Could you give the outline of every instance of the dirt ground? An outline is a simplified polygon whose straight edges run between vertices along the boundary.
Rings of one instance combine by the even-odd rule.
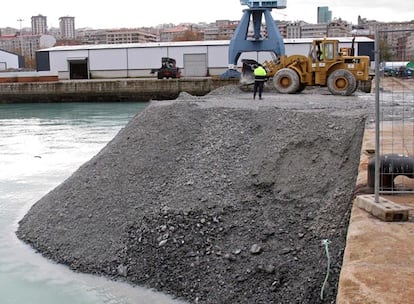
[[[414,78],[407,78],[387,77],[383,77],[385,78],[381,78],[380,85],[381,88],[386,91],[402,91],[413,92],[414,90]],[[375,84],[374,87],[375,89]]]
[[[67,180],[36,203],[19,224],[17,236],[47,257],[78,271],[102,275],[155,289],[191,303],[216,304],[335,303],[338,279],[341,266],[364,128],[373,112],[373,96],[360,93],[350,97],[332,96],[324,90],[307,90],[297,95],[280,95],[270,91],[265,92],[263,101],[253,101],[251,92],[242,92],[236,87],[225,87],[202,97],[194,97],[184,93],[175,101],[153,101],[149,107],[132,119],[102,151],[81,167]]]

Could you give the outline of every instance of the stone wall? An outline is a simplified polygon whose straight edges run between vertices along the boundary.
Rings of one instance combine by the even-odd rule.
[[[223,80],[208,78],[192,78],[190,79],[171,79],[167,80],[147,79],[124,79],[102,80],[76,80],[49,82],[7,83],[0,84],[0,103],[35,102],[66,102],[83,101],[88,102],[111,101],[137,101],[164,100],[175,99],[183,91],[195,96],[202,96],[219,87],[234,84],[238,84],[239,80],[235,79],[227,80]]]

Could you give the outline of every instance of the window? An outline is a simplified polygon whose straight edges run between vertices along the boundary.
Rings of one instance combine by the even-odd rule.
[[[335,52],[334,48],[334,44],[332,43],[327,43],[325,44],[324,57],[325,59],[332,60],[334,57]]]

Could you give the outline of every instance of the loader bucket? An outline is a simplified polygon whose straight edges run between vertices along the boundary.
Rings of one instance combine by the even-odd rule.
[[[242,59],[243,66],[242,67],[242,72],[240,80],[240,84],[245,85],[255,84],[254,83],[254,73],[253,73],[256,66],[260,65],[259,64],[257,61],[250,59]]]

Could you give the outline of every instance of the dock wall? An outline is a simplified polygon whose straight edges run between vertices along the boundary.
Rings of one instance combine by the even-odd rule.
[[[192,95],[198,96],[202,96],[217,88],[228,85],[240,83],[238,79],[223,80],[206,77],[204,78],[187,78],[162,80],[154,79],[123,79],[101,80],[76,80],[45,82],[7,83],[0,84],[0,103],[39,102],[65,102],[84,101],[91,102],[136,101],[162,100],[173,99],[177,98],[181,92],[186,92]]]

